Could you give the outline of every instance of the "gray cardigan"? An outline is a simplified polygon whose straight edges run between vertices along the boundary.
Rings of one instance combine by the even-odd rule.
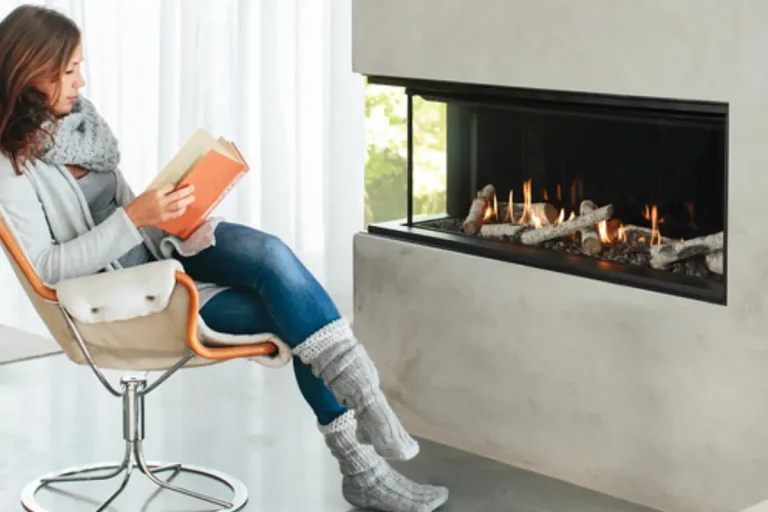
[[[53,287],[60,280],[93,274],[103,270],[115,270],[121,268],[117,260],[138,244],[144,243],[157,260],[168,258],[171,235],[157,228],[136,228],[123,209],[135,196],[119,170],[114,171],[117,179],[116,197],[118,209],[98,226],[94,225],[85,197],[71,174],[64,166],[48,164],[39,160],[24,167],[22,175],[16,175],[9,159],[0,155],[0,206],[19,239],[19,243],[33,266],[45,283]],[[198,283],[201,307],[216,294],[226,288],[206,283]]]

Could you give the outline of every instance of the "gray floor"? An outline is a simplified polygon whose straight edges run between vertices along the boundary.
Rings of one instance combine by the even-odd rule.
[[[6,325],[0,324],[0,364],[5,364],[34,358],[61,352],[59,345],[52,338],[37,335],[30,332],[23,331]]]
[[[239,476],[250,488],[251,498],[245,510],[275,512],[346,512],[352,510],[340,496],[340,479],[335,461],[328,455],[311,415],[295,389],[292,371],[268,370],[254,363],[239,361],[207,368],[186,370],[175,376],[148,398],[146,452],[149,459],[170,460],[211,467]],[[120,458],[122,438],[119,401],[106,393],[87,368],[78,367],[60,355],[0,366],[0,511],[20,510],[18,494],[27,481],[53,469]],[[444,512],[498,511],[527,512],[648,512],[652,511],[433,443],[423,442],[421,454],[414,461],[396,465],[404,474],[419,481],[446,484],[452,491],[451,499]],[[191,499],[162,492],[146,505],[151,489],[140,474],[111,508],[111,512],[202,511],[215,510]],[[95,500],[109,495],[116,482],[111,486],[67,487],[74,495],[43,493],[39,499],[54,512],[95,510]],[[226,496],[224,489],[204,487],[199,490]],[[181,484],[199,484],[190,478],[176,480]]]

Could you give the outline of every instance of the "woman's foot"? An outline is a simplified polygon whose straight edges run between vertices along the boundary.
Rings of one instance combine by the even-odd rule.
[[[419,445],[406,431],[394,413],[379,386],[379,377],[375,367],[362,345],[357,341],[348,324],[343,320],[338,320],[321,329],[295,348],[293,352],[304,363],[310,365],[314,374],[321,378],[342,404],[354,410],[358,425],[357,436],[361,442],[372,445],[378,454],[385,458],[393,460],[410,460],[419,453]]]
[[[356,430],[356,422],[352,411],[348,411],[328,425],[319,427],[330,450],[338,461],[343,476],[342,491],[346,500],[356,507],[383,512],[431,512],[442,506],[448,499],[449,491],[444,487],[417,484],[401,475],[392,468],[369,446],[361,444],[357,441]]]

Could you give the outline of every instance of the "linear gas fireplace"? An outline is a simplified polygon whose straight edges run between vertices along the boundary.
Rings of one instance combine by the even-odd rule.
[[[625,97],[546,90],[536,90],[378,77],[368,79],[379,84],[405,86],[408,97],[408,157],[407,218],[400,221],[369,225],[369,232],[459,252],[721,304],[726,302],[727,266],[727,162],[728,104],[673,99]],[[414,153],[420,140],[412,102],[416,99],[445,104],[447,149],[439,165],[444,165],[446,194],[445,212],[424,217],[414,213]]]

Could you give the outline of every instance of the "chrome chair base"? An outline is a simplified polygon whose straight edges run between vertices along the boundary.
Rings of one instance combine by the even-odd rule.
[[[125,451],[121,464],[104,463],[66,469],[48,474],[27,484],[21,493],[21,505],[29,512],[51,512],[40,505],[36,498],[37,493],[45,487],[55,485],[65,485],[72,482],[89,482],[110,480],[122,474],[122,478],[117,490],[98,506],[95,512],[102,512],[122,493],[136,468],[159,488],[149,497],[148,502],[154,499],[161,490],[165,489],[207,502],[220,507],[217,512],[233,512],[241,509],[248,500],[248,491],[246,486],[239,480],[223,473],[205,468],[174,463],[147,462],[144,457],[142,447],[144,436],[144,396],[158,385],[146,387],[146,377],[131,377],[121,379],[122,392],[114,393],[123,398],[123,435],[125,442]],[[230,489],[233,494],[229,500],[206,495],[192,490],[174,485],[169,482],[182,473],[193,473],[217,481]],[[157,474],[171,472],[167,479],[158,478]]]
[[[132,474],[127,464],[102,463],[85,466],[74,467],[48,474],[28,483],[22,491],[21,496],[21,504],[27,512],[56,512],[41,506],[36,497],[37,493],[47,486],[69,482],[100,481],[111,479],[125,473],[118,489],[97,508],[95,512],[100,512],[106,509],[124,490]],[[146,462],[144,464],[151,474],[150,479],[163,472],[171,472],[171,474],[163,483],[167,484],[181,473],[190,473],[200,475],[217,481],[228,487],[234,493],[229,500],[220,500],[197,493],[188,494],[221,507],[218,512],[234,512],[242,509],[248,500],[248,491],[246,486],[239,480],[221,472],[203,467],[170,463]],[[157,491],[146,501],[145,506],[157,495]],[[159,486],[158,492],[162,490],[165,486]],[[177,492],[179,488],[171,488]]]

